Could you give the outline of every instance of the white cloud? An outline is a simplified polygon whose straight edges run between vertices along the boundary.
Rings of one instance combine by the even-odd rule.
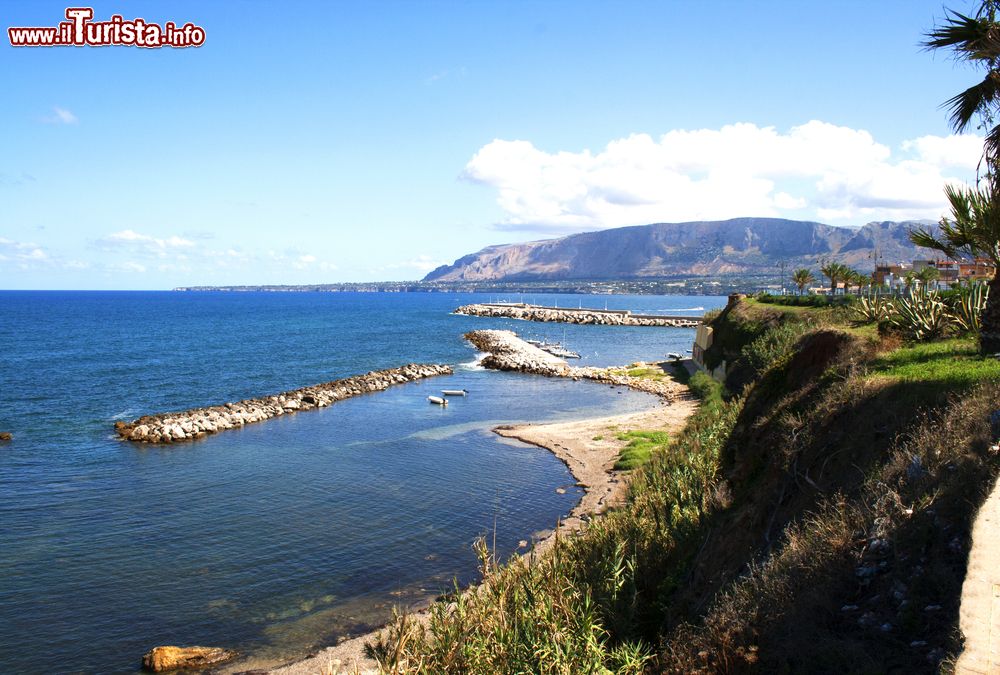
[[[76,115],[67,109],[57,106],[53,106],[51,115],[46,116],[42,118],[42,122],[49,124],[55,124],[70,125],[77,124],[79,120]]]
[[[903,151],[913,151],[921,161],[940,167],[952,167],[972,170],[976,169],[983,151],[983,137],[971,134],[964,134],[942,137],[929,135],[903,142],[902,147]]]
[[[501,229],[561,232],[657,222],[729,218],[740,216],[820,217],[831,220],[938,218],[946,208],[942,185],[964,177],[977,163],[983,140],[976,136],[923,137],[903,143],[898,156],[865,131],[812,121],[783,132],[742,122],[717,129],[673,130],[656,139],[644,133],[610,141],[601,152],[546,152],[525,141],[495,140],[480,149],[464,168],[463,178],[495,188],[505,218],[496,226]],[[958,176],[944,174],[957,168]]]
[[[446,261],[436,260],[429,255],[421,254],[407,260],[389,264],[370,271],[376,273],[391,270],[399,270],[403,269],[426,273],[442,265],[450,264]]]
[[[9,239],[4,237],[0,237],[0,261],[15,261],[19,262],[23,265],[31,263],[50,263],[51,259],[49,254],[44,247],[32,242],[23,242]]]
[[[123,249],[137,255],[161,258],[172,257],[184,257],[183,250],[190,249],[195,246],[194,241],[175,235],[163,238],[159,238],[137,232],[131,229],[125,229],[111,234],[97,240],[98,247],[106,250]]]

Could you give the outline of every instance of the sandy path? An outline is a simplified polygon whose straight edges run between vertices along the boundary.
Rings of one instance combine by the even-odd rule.
[[[677,431],[697,407],[689,396],[677,396],[675,401],[665,402],[650,410],[622,415],[559,423],[504,426],[493,430],[500,435],[547,448],[563,461],[584,490],[584,495],[578,505],[560,525],[560,537],[581,530],[591,515],[595,515],[620,502],[623,497],[626,483],[621,473],[611,470],[625,442],[617,439],[617,434],[635,429]],[[375,631],[325,649],[304,660],[268,671],[274,675],[334,675],[338,673],[378,673],[377,664],[365,656],[364,648],[380,631]],[[552,547],[556,536],[554,532],[534,546],[530,554],[535,555]],[[424,611],[415,614],[417,619],[426,622],[428,614]]]
[[[962,589],[960,612],[960,629],[965,638],[965,647],[957,662],[955,671],[957,675],[1000,675],[1000,485],[999,480],[976,516],[972,534],[972,547],[970,551],[966,576]]]

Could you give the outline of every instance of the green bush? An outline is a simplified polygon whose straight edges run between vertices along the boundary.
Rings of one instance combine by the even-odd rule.
[[[722,398],[722,385],[705,372],[700,371],[693,374],[688,381],[688,385],[693,395],[699,399],[706,402],[721,402]]]
[[[741,356],[752,370],[752,380],[757,377],[774,364],[780,363],[791,351],[798,339],[809,329],[804,323],[786,323],[765,332],[742,349]]]
[[[834,296],[818,295],[782,295],[762,294],[756,297],[756,300],[762,303],[785,306],[800,307],[833,307],[853,304],[857,300],[857,296],[849,295]]]

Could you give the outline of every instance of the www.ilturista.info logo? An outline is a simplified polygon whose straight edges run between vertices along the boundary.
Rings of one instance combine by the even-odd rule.
[[[94,46],[131,46],[149,48],[171,47],[176,48],[199,47],[205,43],[206,33],[203,28],[189,22],[180,27],[169,21],[162,25],[147,22],[141,18],[126,20],[120,15],[113,15],[108,21],[92,22],[94,14],[93,7],[72,7],[65,10],[67,20],[54,27],[9,27],[8,32],[10,44],[15,47]]]

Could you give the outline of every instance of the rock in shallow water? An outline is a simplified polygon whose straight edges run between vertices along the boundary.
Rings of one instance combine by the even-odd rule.
[[[155,672],[160,672],[182,668],[201,668],[216,664],[234,657],[236,653],[221,648],[196,646],[190,647],[162,646],[153,649],[143,656],[143,668]]]

